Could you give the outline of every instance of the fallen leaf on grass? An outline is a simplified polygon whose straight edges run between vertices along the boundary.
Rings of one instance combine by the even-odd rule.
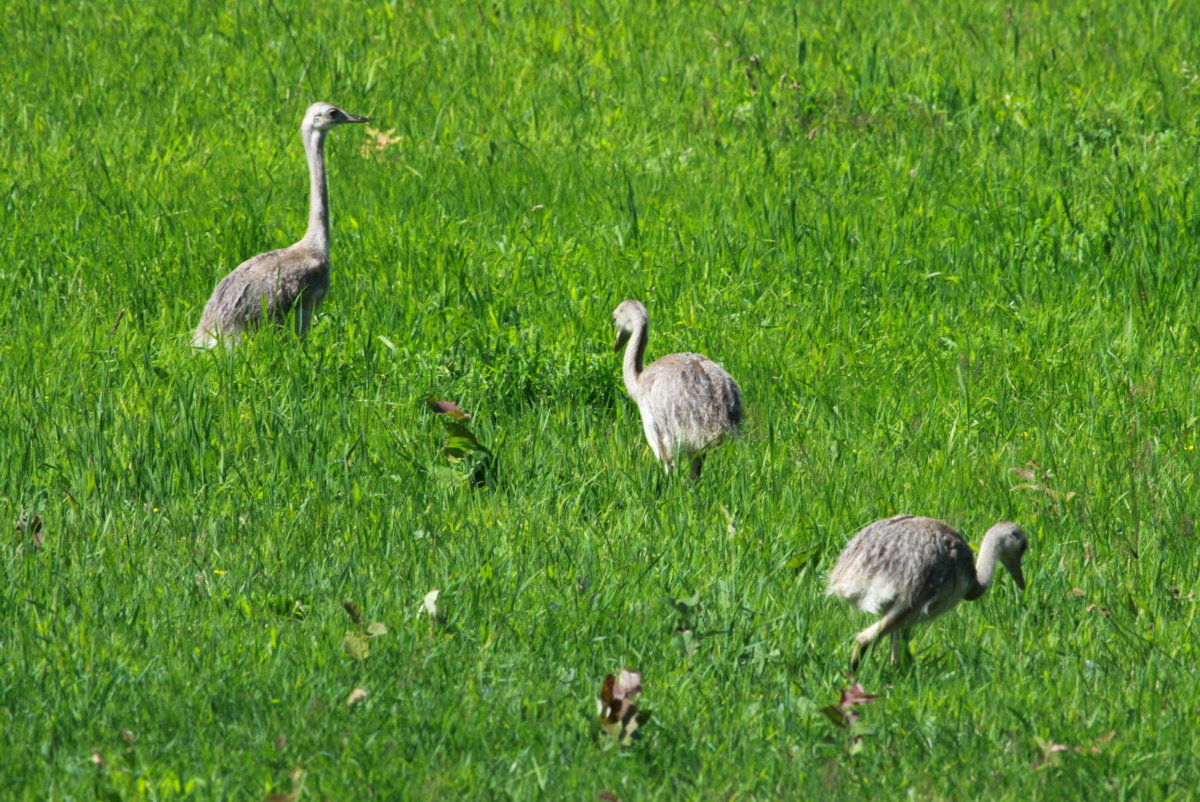
[[[681,598],[671,598],[665,599],[677,613],[678,617],[672,640],[685,656],[689,658],[693,657],[697,649],[699,636],[696,632],[700,610],[700,593],[695,593],[691,597]]]
[[[840,703],[841,708],[850,708],[867,704],[877,699],[878,695],[867,694],[861,684],[856,683],[848,688],[843,690]]]
[[[370,655],[369,639],[377,637],[387,633],[387,626],[377,621],[365,626],[365,618],[359,605],[349,599],[343,600],[342,605],[349,616],[357,631],[345,635],[342,642],[343,649],[350,656],[360,661],[364,660]]]
[[[440,418],[445,431],[442,447],[442,454],[453,467],[437,466],[430,468],[430,473],[446,484],[456,486],[465,482],[476,488],[485,487],[494,468],[494,456],[488,447],[481,443],[469,428],[467,421],[472,416],[465,412],[455,402],[438,400],[428,396],[425,401],[432,411],[445,417]]]
[[[361,688],[354,688],[346,700],[346,706],[352,706],[366,697],[368,692]]]
[[[701,598],[698,592],[689,597],[673,597],[666,599],[667,603],[679,614],[679,619],[676,631],[694,630],[697,624],[701,606]]]
[[[1015,466],[1008,469],[1024,482],[1011,487],[1009,491],[1028,490],[1042,492],[1058,503],[1069,501],[1078,494],[1074,491],[1064,492],[1050,488],[1046,483],[1046,479],[1054,479],[1054,474],[1047,470],[1042,470],[1040,465],[1035,462],[1031,461],[1026,463],[1026,467]]]
[[[1111,731],[1097,739],[1093,744],[1087,745],[1072,746],[1051,742],[1035,737],[1035,742],[1042,754],[1040,761],[1032,761],[1031,768],[1035,769],[1045,765],[1053,765],[1057,763],[1058,753],[1070,752],[1080,754],[1099,754],[1102,748],[1115,737],[1115,731]]]
[[[370,648],[366,637],[355,634],[348,634],[344,636],[342,644],[345,652],[353,658],[363,662],[370,654]]]
[[[848,688],[842,690],[840,700],[836,703],[823,707],[820,711],[836,725],[840,727],[847,727],[858,721],[859,715],[853,708],[867,704],[877,699],[877,695],[867,694],[861,684],[856,683]]]
[[[395,128],[385,131],[368,126],[364,126],[366,138],[360,147],[360,154],[362,158],[367,158],[373,154],[384,151],[389,147],[402,142],[402,137],[393,137]]]
[[[843,689],[838,702],[821,708],[819,712],[826,716],[835,726],[848,730],[850,737],[849,750],[852,755],[862,750],[862,736],[873,734],[872,730],[860,723],[860,713],[854,709],[875,701],[879,696],[867,693],[861,684],[856,683],[847,688]]]
[[[623,669],[619,676],[607,674],[598,697],[598,712],[600,729],[615,739],[618,743],[627,744],[634,738],[639,737],[637,730],[651,718],[651,712],[639,709],[634,702],[640,697],[642,689],[640,672]]]
[[[471,415],[463,411],[455,402],[449,401],[438,401],[431,396],[425,399],[427,404],[434,413],[445,414],[454,419],[469,419]]]
[[[361,609],[355,602],[347,599],[342,601],[342,605],[354,624],[357,626],[363,626],[363,617]]]
[[[41,548],[43,541],[43,528],[40,516],[27,510],[23,510],[15,523],[15,530],[26,538],[25,548],[31,551],[36,551]]]
[[[443,453],[449,457],[461,459],[475,452],[490,453],[487,448],[480,443],[474,434],[461,420],[447,420],[443,421],[446,431],[446,437],[443,444]]]
[[[306,773],[300,766],[295,766],[290,774],[291,778],[293,789],[290,793],[278,793],[270,794],[264,798],[264,802],[294,802],[299,798]]]
[[[421,606],[421,610],[432,619],[436,620],[438,618],[437,601],[441,591],[434,589],[424,595]]]

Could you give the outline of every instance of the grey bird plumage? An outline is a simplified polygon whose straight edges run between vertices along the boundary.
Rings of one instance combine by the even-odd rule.
[[[308,227],[303,238],[292,246],[258,255],[242,263],[218,283],[205,307],[201,320],[193,336],[192,346],[209,349],[220,342],[232,347],[246,331],[258,326],[264,318],[282,324],[294,310],[297,335],[305,335],[328,290],[330,279],[328,201],[323,150],[325,136],[335,125],[368,122],[369,118],[350,114],[331,104],[319,102],[309,106],[301,126],[301,134],[306,153],[310,176],[310,203]]]
[[[1020,589],[1026,587],[1020,563],[1029,543],[1026,536],[1014,522],[1000,522],[991,527],[983,539],[977,561],[963,537],[946,523],[926,517],[903,515],[877,521],[859,531],[841,553],[828,581],[828,593],[866,612],[881,616],[880,620],[857,635],[850,670],[855,671],[860,659],[873,642],[886,635],[892,636],[892,663],[898,662],[902,641],[906,647],[913,626],[939,617],[963,599],[976,600],[992,585],[997,560],[1011,573]]]
[[[664,356],[643,369],[644,353],[648,337],[648,314],[643,304],[636,300],[625,300],[614,310],[613,318],[618,334],[614,352],[624,347],[623,378],[627,390],[639,408],[645,435],[655,455],[669,473],[680,454],[690,458],[692,478],[700,477],[706,449],[738,430],[743,415],[740,388],[728,373],[709,358],[696,353],[678,353]]]

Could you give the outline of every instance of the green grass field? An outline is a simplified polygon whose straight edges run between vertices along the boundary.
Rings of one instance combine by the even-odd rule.
[[[1197,442],[1200,437],[1200,14],[1186,2],[770,3],[58,3],[6,0],[0,37],[0,460],[0,799],[260,799],[297,790],[303,799],[1194,799],[1199,781]],[[1024,593],[1003,573],[989,594],[917,632],[913,664],[892,668],[879,648],[856,676],[872,694],[855,736],[820,713],[844,689],[852,635],[869,622],[824,596],[824,575],[861,525],[900,511],[944,517],[975,543],[996,519],[1017,520],[1031,536]],[[216,281],[245,258],[300,238],[308,204],[299,119],[315,99],[372,117],[377,135],[342,127],[327,142],[333,222],[333,287],[307,341],[266,330],[234,352],[192,352],[186,342]],[[648,357],[689,349],[712,355],[740,381],[748,408],[744,436],[713,453],[698,484],[661,475],[621,381],[609,314],[626,297],[643,299],[652,315]],[[595,704],[604,676],[627,666],[644,673],[645,737],[625,747],[595,734]],[[481,488],[442,452],[443,427],[425,397],[457,401],[495,458]],[[359,660],[344,640],[377,620],[387,626]],[[421,612],[422,597],[436,588],[441,622]],[[668,600],[695,596],[699,615],[680,614]],[[342,600],[361,606],[363,627],[351,622]]]

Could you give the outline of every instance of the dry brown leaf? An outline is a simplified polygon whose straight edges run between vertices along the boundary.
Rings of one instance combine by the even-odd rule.
[[[354,624],[357,626],[363,626],[363,615],[360,607],[355,602],[348,600],[343,600],[342,605]]]
[[[363,158],[367,158],[373,153],[384,151],[389,147],[402,141],[402,137],[393,137],[395,128],[385,131],[368,126],[364,126],[364,131],[366,135],[366,139],[360,147],[360,154]]]
[[[836,726],[843,728],[852,728],[861,716],[854,708],[868,704],[877,699],[877,695],[868,694],[860,683],[856,683],[842,690],[838,702],[824,707],[818,711],[824,715]],[[860,735],[855,734],[852,739],[852,749],[860,740]]]
[[[1035,742],[1042,753],[1041,760],[1032,762],[1032,768],[1036,769],[1043,765],[1055,765],[1058,753],[1070,752],[1078,754],[1099,754],[1102,748],[1115,737],[1115,731],[1111,731],[1096,739],[1093,744],[1072,746],[1044,741],[1039,738],[1035,738]]]
[[[1026,463],[1026,467],[1009,467],[1009,471],[1014,473],[1017,477],[1025,481],[1010,488],[1010,491],[1023,490],[1042,492],[1057,502],[1064,502],[1069,501],[1078,494],[1074,491],[1059,491],[1046,486],[1045,479],[1055,477],[1051,471],[1042,471],[1040,480],[1038,474],[1041,466],[1031,461]]]
[[[347,706],[352,706],[366,697],[368,693],[362,688],[354,688],[345,702]]]
[[[431,396],[425,399],[427,404],[434,413],[445,414],[455,419],[469,419],[471,415],[463,411],[455,402],[449,401],[438,401]]]
[[[24,546],[32,551],[38,551],[42,546],[44,535],[42,521],[39,515],[24,508],[15,523],[15,530],[29,539]]]
[[[623,668],[619,676],[607,675],[602,686],[598,699],[598,710],[600,729],[625,745],[636,736],[636,730],[649,720],[651,713],[640,709],[634,703],[640,696],[642,689],[642,673]]]
[[[877,699],[879,695],[872,695],[867,693],[861,684],[857,683],[842,691],[841,698],[839,705],[843,710],[851,707],[865,705]]]
[[[607,675],[600,695],[602,701],[620,700],[635,701],[640,694],[642,689],[641,683],[642,673],[623,668],[619,676]]]

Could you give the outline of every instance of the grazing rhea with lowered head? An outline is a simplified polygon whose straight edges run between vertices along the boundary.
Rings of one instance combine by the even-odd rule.
[[[263,318],[282,324],[294,310],[296,331],[301,336],[306,334],[315,313],[326,295],[330,281],[328,200],[323,150],[326,133],[339,124],[368,122],[369,118],[350,114],[329,103],[317,102],[308,108],[301,127],[301,134],[307,157],[310,176],[310,201],[308,226],[304,237],[292,246],[258,255],[242,263],[219,282],[206,305],[192,341],[194,347],[209,348],[223,341],[230,347],[239,340],[243,333],[261,323]]]
[[[669,473],[679,453],[691,458],[691,477],[699,478],[702,468],[706,449],[737,430],[742,418],[742,403],[739,386],[726,371],[707,357],[693,353],[677,353],[662,357],[643,369],[643,358],[648,336],[648,314],[643,304],[636,300],[625,300],[614,310],[613,318],[618,334],[614,351],[626,348],[623,361],[623,377],[626,389],[639,408],[645,434],[655,455]]]
[[[934,619],[956,605],[961,599],[976,600],[992,585],[997,560],[1011,573],[1019,588],[1026,587],[1020,562],[1028,546],[1027,537],[1015,522],[999,522],[990,528],[983,539],[977,560],[973,561],[971,548],[957,531],[941,521],[924,517],[902,515],[874,522],[858,532],[842,552],[829,578],[828,592],[866,612],[881,616],[879,621],[857,634],[850,667],[853,672],[869,645],[885,635],[892,635],[892,663],[899,663],[902,638],[906,652],[912,626]]]

